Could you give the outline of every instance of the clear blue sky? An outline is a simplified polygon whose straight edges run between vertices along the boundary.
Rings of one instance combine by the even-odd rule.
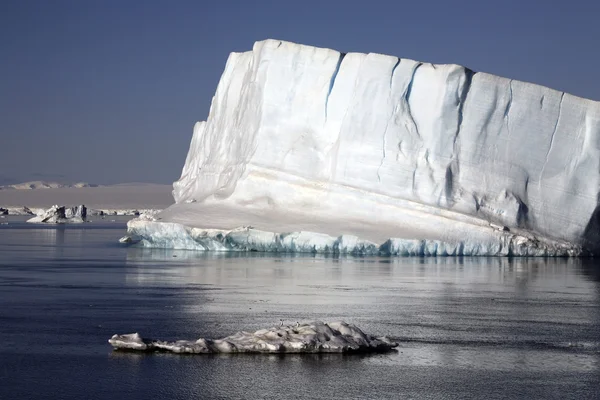
[[[203,1],[111,0],[5,0],[0,3],[0,180],[58,179],[99,183],[142,182],[170,183],[180,175],[195,121],[206,119],[212,97],[229,52],[250,50],[254,41],[271,37],[344,51],[375,52],[430,62],[463,64],[473,69],[544,85],[600,101],[599,65],[600,1],[588,0],[553,1],[543,0],[468,1],[334,0],[271,1],[267,0]]]

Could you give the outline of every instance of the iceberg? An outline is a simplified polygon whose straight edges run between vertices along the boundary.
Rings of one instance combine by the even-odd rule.
[[[45,211],[46,210],[38,209],[30,209],[29,207],[23,206],[21,207],[0,207],[0,215],[36,215],[41,213]]]
[[[101,185],[86,183],[88,182],[78,182],[73,184],[65,183],[54,182],[38,181],[31,181],[18,184],[0,186],[0,190],[9,190],[13,189],[18,190],[26,190],[47,189],[70,188],[87,188],[98,187]]]
[[[37,216],[25,221],[29,223],[57,223],[61,224],[66,223],[82,223],[86,221],[87,213],[87,209],[84,205],[80,205],[71,207],[55,205],[46,210],[42,210]]]
[[[295,326],[281,326],[268,329],[262,329],[252,333],[243,331],[222,339],[200,339],[193,341],[181,340],[170,342],[142,338],[138,333],[121,335],[115,334],[107,341],[117,350],[141,351],[145,352],[158,351],[199,354],[214,353],[332,353],[385,352],[393,349],[399,345],[386,337],[376,337],[366,334],[360,329],[354,325],[343,322],[336,322],[326,323],[318,321],[301,324],[297,322]]]
[[[475,71],[458,65],[432,64],[378,54],[347,53],[275,40],[256,42],[251,52],[231,53],[214,96],[207,120],[196,124],[181,176],[173,185],[174,204],[150,220],[129,222],[127,240],[143,246],[186,248],[205,250],[259,250],[367,253],[398,255],[530,255],[575,256],[600,252],[600,103],[548,88]]]
[[[157,214],[161,210],[153,209],[143,209],[91,209],[89,212],[90,215],[103,217],[108,216],[140,216],[144,214]]]

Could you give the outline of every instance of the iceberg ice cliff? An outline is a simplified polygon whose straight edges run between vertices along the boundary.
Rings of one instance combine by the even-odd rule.
[[[144,245],[212,250],[260,249],[239,238],[237,227],[251,225],[249,237],[280,251],[343,252],[339,250],[393,254],[552,255],[579,255],[600,250],[600,221],[598,204],[600,184],[600,103],[544,87],[477,72],[458,65],[437,65],[378,54],[346,53],[273,40],[256,42],[252,51],[230,55],[215,94],[207,121],[197,122],[180,180],[174,183],[174,205],[161,213],[155,221],[132,221],[127,236]],[[287,232],[311,238],[301,246],[286,245]],[[355,247],[335,244],[344,238],[354,238]]]

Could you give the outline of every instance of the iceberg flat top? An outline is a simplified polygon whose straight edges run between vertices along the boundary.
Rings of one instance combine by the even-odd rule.
[[[230,55],[215,94],[207,121],[196,124],[182,174],[174,186],[175,204],[160,215],[160,221],[191,227],[228,229],[250,225],[263,231],[284,232],[307,230],[334,235],[353,234],[365,240],[380,241],[385,238],[441,240],[446,242],[491,243],[507,232],[534,240],[546,240],[594,251],[600,247],[598,204],[600,184],[600,103],[544,87],[474,71],[457,65],[437,65],[378,54],[345,53],[275,40],[257,41],[252,51]]]

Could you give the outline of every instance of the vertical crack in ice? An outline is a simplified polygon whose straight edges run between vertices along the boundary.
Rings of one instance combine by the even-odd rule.
[[[470,90],[473,77],[475,74],[475,72],[465,67],[465,81],[462,88],[458,101],[459,102],[458,107],[458,115],[457,128],[456,133],[454,137],[453,144],[456,144],[459,135],[462,127],[463,121],[463,115],[464,107],[468,94]]]
[[[411,122],[415,132],[417,136],[422,142],[422,138],[417,125],[416,121],[413,116],[410,104],[410,98],[412,91],[413,85],[417,70],[424,64],[420,62],[413,67],[410,79],[405,92],[402,97],[406,110],[406,115],[408,116],[408,120]],[[412,176],[412,189],[414,195],[416,191],[416,174],[419,167],[419,161],[418,157],[415,163],[414,168]],[[405,125],[409,133],[413,133],[407,122]]]
[[[399,159],[400,153],[402,156],[406,156],[404,152],[402,146],[403,142],[401,139],[398,143],[397,148],[398,146],[398,153],[396,157],[396,161],[400,160]]]
[[[382,158],[379,166],[377,170],[377,174],[378,182],[381,182],[380,171],[384,163],[386,156],[387,134],[389,126],[389,125],[395,114],[397,112],[397,108],[395,107],[392,111],[392,112],[387,122],[383,135],[382,154]]]
[[[512,83],[513,85],[513,81],[512,78],[509,82],[509,99],[506,106],[504,113],[504,117],[506,121],[506,124],[508,136],[510,136],[510,120],[509,113],[512,105],[513,97],[513,90]]]
[[[464,68],[464,74],[465,80],[458,96],[458,109],[457,128],[453,140],[453,148],[450,162],[446,168],[445,181],[445,189],[444,193],[448,206],[452,206],[451,201],[455,187],[454,180],[458,172],[459,165],[458,154],[458,149],[459,143],[458,139],[462,128],[464,116],[464,108],[471,86],[473,77],[476,73],[468,68]]]
[[[337,169],[336,163],[338,156],[341,143],[341,132],[343,128],[350,109],[356,96],[357,87],[358,83],[358,77],[362,68],[362,64],[364,63],[364,58],[360,63],[358,70],[359,71],[357,77],[355,77],[354,82],[353,88],[345,110],[344,115],[341,120],[337,138],[333,147],[332,146],[333,154],[329,153],[328,158],[329,156],[331,161],[330,172],[330,179],[334,181]],[[343,54],[342,58],[347,54],[345,53],[341,53]],[[339,61],[341,65],[341,58]]]
[[[390,76],[390,80],[389,84],[390,90],[392,89],[393,79],[395,71],[399,64],[401,60],[402,59],[398,58],[396,63],[395,64],[393,68]]]
[[[524,188],[523,195],[519,197],[521,197],[521,204],[519,208],[520,216],[523,225],[526,227],[529,225],[530,218],[528,213],[529,195],[528,188],[530,180],[530,177],[528,173],[526,173],[524,184]]]
[[[386,140],[388,128],[391,121],[397,110],[396,107],[394,107],[390,116],[388,119],[383,135],[383,139],[382,158],[379,166],[377,170],[377,174],[378,182],[381,182],[380,171],[384,163],[386,156]],[[390,76],[390,80],[389,84],[390,90],[390,100],[392,96],[392,90],[393,78],[395,71],[398,66],[400,62],[400,58],[398,58],[397,61],[393,67]]]
[[[386,137],[389,123],[388,121],[388,126],[387,124],[383,135],[383,142],[382,147],[383,145],[382,152],[382,158],[379,166],[377,170],[377,174],[378,182],[381,182],[380,171],[383,165],[384,161],[386,157]]]
[[[332,92],[337,75],[341,66],[341,64],[346,54],[347,53],[340,53],[335,69],[330,80],[330,82],[328,92],[326,96],[325,105],[325,121],[327,121],[328,111],[328,104],[329,98]]]
[[[416,167],[413,171],[412,176],[412,191],[413,195],[416,195]]]
[[[410,98],[415,77],[417,70],[424,64],[420,62],[414,67],[408,86],[405,93],[403,97],[406,105],[407,114],[412,123],[416,133],[419,138],[421,138],[417,123],[413,116],[411,109],[410,102]]]
[[[561,96],[558,109],[558,113],[555,125],[552,132],[550,140],[550,144],[548,150],[546,154],[544,163],[540,175],[539,182],[539,189],[541,194],[541,189],[544,172],[548,162],[548,158],[551,151],[554,145],[555,135],[557,131],[558,126],[560,119],[562,108],[563,101],[565,93],[563,92]]]

